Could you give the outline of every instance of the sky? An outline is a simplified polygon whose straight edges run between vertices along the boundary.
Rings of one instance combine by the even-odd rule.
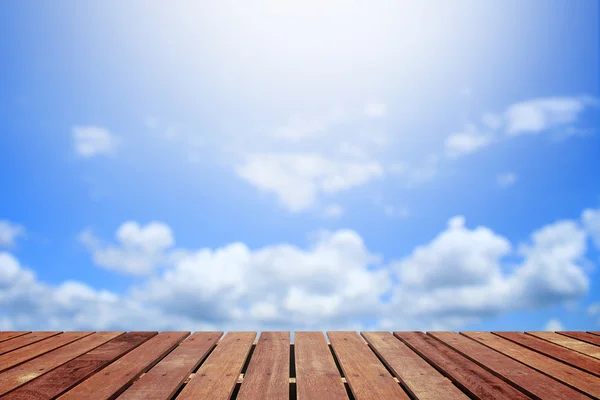
[[[597,1],[315,1],[141,1],[24,1],[0,5],[0,330],[443,330],[600,330],[600,173],[599,6]]]

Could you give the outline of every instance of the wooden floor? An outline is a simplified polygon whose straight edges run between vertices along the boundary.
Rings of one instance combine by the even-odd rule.
[[[353,399],[579,399],[600,398],[600,332],[493,332],[428,332],[327,332],[327,337],[321,332],[296,332],[292,343],[290,332],[263,332],[257,337],[256,332],[198,332],[191,334],[187,332],[0,332],[0,398],[5,399],[163,399],[317,399],[330,400]]]

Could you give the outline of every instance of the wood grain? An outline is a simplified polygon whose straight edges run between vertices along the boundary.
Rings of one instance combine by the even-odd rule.
[[[581,332],[561,331],[563,332],[556,332],[562,335],[566,336],[582,341],[598,346],[600,346],[600,337],[597,336],[589,333]]]
[[[600,397],[600,378],[550,358],[528,349],[488,332],[465,332],[463,334],[483,344],[537,370],[596,398]]]
[[[327,332],[330,342],[354,397],[358,400],[369,399],[409,399],[408,395],[401,388],[367,345],[356,332]]]
[[[430,335],[441,341],[502,379],[534,398],[553,400],[575,399],[586,400],[587,396],[545,375],[477,342],[455,332],[429,332]]]
[[[322,332],[295,332],[294,337],[295,359],[297,394],[297,400],[347,400],[348,397],[332,355],[328,345]]]
[[[394,335],[400,339],[450,379],[460,388],[474,398],[495,400],[530,399],[526,395],[488,371],[437,340],[420,332],[394,332]]]
[[[123,332],[101,332],[92,334],[35,358],[15,367],[0,373],[0,396],[14,389],[19,387],[32,380],[99,346],[121,335]]]
[[[139,345],[154,336],[157,332],[131,332],[120,336],[72,360],[11,392],[3,397],[3,400],[39,400],[55,398],[79,383],[108,364]]]
[[[209,356],[197,372],[195,376],[183,389],[177,398],[179,400],[203,399],[210,400],[228,400],[232,394],[238,378],[256,336],[256,332],[229,332],[224,337],[217,345],[215,349]]]
[[[90,400],[102,400],[115,398],[132,382],[158,362],[162,358],[176,347],[184,338],[188,336],[190,332],[161,332],[135,349],[125,355],[99,372],[65,393],[58,399],[67,400],[85,399]]]
[[[62,332],[43,332],[34,332],[21,336],[14,338],[11,340],[0,342],[0,355],[6,353],[42,340],[59,334]]]
[[[461,391],[449,380],[408,347],[389,332],[361,332],[365,339],[393,373],[403,384],[406,389],[416,398],[421,400],[454,399],[468,399],[468,397]]]
[[[183,384],[193,370],[195,370],[211,349],[212,350],[223,333],[221,332],[196,332],[189,337],[125,391],[119,398],[119,400],[166,400],[171,398]]]
[[[528,334],[545,340],[567,348],[598,359],[600,359],[600,350],[597,346],[571,338],[566,336],[551,332],[525,332]]]
[[[54,336],[40,342],[37,342],[25,347],[23,347],[0,356],[0,371],[3,371],[51,351],[78,340],[83,338],[92,334],[94,332],[67,332]]]
[[[288,398],[289,394],[290,358],[290,336],[289,332],[262,332],[259,338],[242,383],[241,388],[237,397],[240,400],[281,399]]]
[[[555,359],[591,373],[600,377],[600,360],[577,352],[572,351],[566,348],[539,338],[519,332],[492,332],[495,334]]]
[[[1,342],[30,333],[31,332],[25,331],[3,331],[5,332],[0,332],[0,342]]]

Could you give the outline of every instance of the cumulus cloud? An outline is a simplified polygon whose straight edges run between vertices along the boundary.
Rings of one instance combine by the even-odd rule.
[[[585,228],[591,237],[597,249],[600,249],[600,209],[586,209],[582,214],[582,221]]]
[[[386,104],[378,102],[370,102],[365,105],[364,110],[364,114],[369,117],[374,118],[382,117],[386,114],[387,110],[387,108]]]
[[[136,222],[129,221],[122,224],[116,232],[117,245],[105,245],[89,230],[83,231],[78,238],[92,253],[94,261],[97,265],[123,273],[135,275],[145,275],[151,273],[157,267],[167,262],[167,256],[166,251],[172,247],[175,243],[171,229],[168,225],[158,222],[152,222],[142,227]]]
[[[511,105],[504,113],[504,118],[506,122],[506,131],[508,135],[513,136],[523,134],[536,134],[549,129],[570,124],[576,121],[587,106],[595,104],[595,100],[585,97],[551,97],[547,98],[538,98]]]
[[[545,326],[544,329],[546,331],[561,331],[565,330],[563,325],[558,319],[554,318],[550,320],[549,320]]]
[[[447,137],[445,144],[446,155],[451,158],[457,158],[472,153],[490,145],[493,141],[493,137],[489,134],[482,133],[472,124],[467,124],[462,132],[454,133]]]
[[[517,181],[517,177],[516,174],[512,173],[504,173],[498,175],[496,181],[497,179],[497,185],[502,188],[506,188],[513,185]]]
[[[109,155],[115,153],[117,146],[117,138],[105,128],[94,126],[74,126],[72,133],[75,152],[80,156],[86,158],[102,155]]]
[[[429,242],[419,246],[402,259],[386,262],[367,248],[361,236],[352,230],[324,231],[314,235],[310,246],[300,247],[284,243],[253,249],[242,243],[231,243],[219,248],[182,249],[174,247],[174,238],[168,225],[156,222],[143,226],[133,222],[124,223],[116,232],[118,245],[104,245],[103,241],[88,233],[79,238],[91,249],[96,263],[123,271],[142,271],[149,274],[121,295],[96,289],[79,282],[66,282],[55,287],[42,283],[10,253],[0,253],[0,318],[5,329],[162,329],[337,329],[360,326],[370,320],[383,329],[450,329],[489,317],[520,310],[545,308],[578,300],[588,291],[589,279],[583,267],[586,250],[586,234],[577,221],[558,221],[533,232],[528,242],[519,246],[487,227],[469,228],[464,217],[456,216],[449,220],[446,228]],[[122,253],[108,262],[100,255],[108,249]],[[142,261],[130,265],[131,254],[143,254]],[[156,254],[160,254],[164,267],[156,270]]]
[[[331,218],[337,218],[341,217],[344,213],[344,210],[342,206],[338,204],[331,204],[326,207],[324,211],[326,217]]]
[[[383,175],[383,168],[379,162],[366,160],[362,161],[334,160],[315,153],[264,153],[249,155],[243,164],[239,165],[237,169],[238,175],[253,185],[266,192],[274,193],[283,207],[292,212],[303,211],[312,207],[315,203],[319,194],[334,194],[366,183]]]
[[[0,247],[10,247],[14,246],[17,238],[22,236],[25,234],[25,230],[23,226],[13,223],[7,220],[0,220]]]

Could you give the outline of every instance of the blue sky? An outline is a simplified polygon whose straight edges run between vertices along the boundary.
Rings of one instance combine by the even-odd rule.
[[[20,2],[2,6],[0,17],[0,329],[375,329],[588,330],[600,328],[600,252],[600,123],[598,3],[594,1],[419,2],[259,1],[242,5],[232,2],[131,2]]]

